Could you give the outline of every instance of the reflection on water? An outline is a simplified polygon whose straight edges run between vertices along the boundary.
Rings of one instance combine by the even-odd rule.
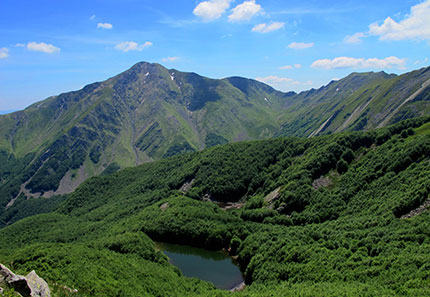
[[[225,252],[221,251],[211,251],[200,248],[182,245],[162,243],[157,243],[157,246],[170,258],[170,262],[179,268],[184,276],[192,277],[196,277],[203,280],[211,282],[218,288],[223,289],[230,289],[243,282],[243,276],[234,260]]]

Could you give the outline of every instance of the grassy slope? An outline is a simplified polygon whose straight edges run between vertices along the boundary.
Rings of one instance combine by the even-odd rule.
[[[0,117],[0,151],[5,152],[5,168],[17,168],[0,174],[0,215],[1,225],[15,221],[22,216],[14,213],[26,213],[31,206],[23,202],[8,209],[4,208],[9,201],[18,195],[21,185],[27,182],[26,188],[35,193],[39,192],[43,194],[48,191],[57,189],[63,177],[68,173],[72,176],[72,181],[64,184],[72,184],[98,174],[111,165],[118,165],[123,168],[182,152],[205,148],[208,136],[217,139],[212,145],[221,139],[221,142],[273,136],[278,128],[275,111],[281,104],[283,94],[261,83],[245,80],[250,87],[245,93],[235,87],[227,80],[213,80],[190,73],[182,73],[175,70],[167,70],[158,64],[136,64],[132,69],[104,82],[90,85],[79,91],[62,94],[31,106],[23,111]],[[264,98],[270,98],[272,104],[268,105]],[[170,77],[175,71],[175,79]]]
[[[129,70],[103,82],[90,85],[79,91],[62,94],[31,106],[25,110],[0,117],[0,148],[21,161],[30,153],[35,153],[28,167],[17,178],[23,182],[12,182],[5,188],[2,184],[0,203],[1,207],[12,199],[9,186],[14,194],[22,183],[29,181],[26,187],[34,193],[56,190],[62,177],[70,170],[77,176],[74,180],[81,180],[101,172],[114,162],[124,168],[184,151],[199,150],[205,147],[208,135],[232,141],[273,137],[277,135],[309,136],[327,119],[332,118],[320,134],[343,130],[358,130],[374,128],[429,76],[430,71],[423,69],[397,77],[383,73],[355,73],[318,90],[312,90],[298,94],[278,92],[266,85],[252,80],[234,77],[220,80],[208,79],[193,73],[183,73],[176,70],[169,70],[157,64],[138,63]],[[429,108],[428,93],[403,107],[391,121],[423,115]],[[76,164],[65,164],[62,156],[77,159]],[[351,114],[363,107],[347,125],[345,123]],[[367,109],[363,106],[371,99]],[[77,171],[82,165],[85,170]]]
[[[297,95],[297,103],[293,105],[286,111],[281,135],[308,136],[329,118],[334,115],[331,121],[320,134],[327,134],[339,131],[369,130],[375,128],[399,106],[407,97],[413,93],[426,81],[430,79],[430,68],[424,68],[399,76],[388,75],[384,73],[353,73],[344,79],[332,82],[328,85],[316,90],[304,92]],[[425,115],[429,108],[428,93],[421,98],[409,103],[400,109],[389,123],[394,123],[404,119]],[[359,107],[365,107],[366,102],[370,102],[345,128],[343,125],[352,113]]]
[[[212,248],[231,247],[245,272],[249,287],[237,296],[323,296],[428,295],[430,287],[428,263],[430,253],[429,212],[410,219],[398,219],[427,199],[430,192],[430,137],[428,119],[404,122],[375,132],[338,134],[306,140],[289,138],[239,143],[211,148],[198,153],[190,153],[124,170],[111,176],[90,179],[81,186],[55,212],[28,218],[0,230],[0,261],[23,273],[35,269],[52,284],[57,282],[79,290],[79,294],[92,296],[193,295],[209,296],[230,294],[215,289],[205,282],[181,277],[179,273],[154,246],[149,238]],[[236,201],[245,196],[247,201],[241,210],[224,211],[214,204],[197,200],[205,194],[210,194],[213,198]],[[332,185],[315,190],[310,184],[322,175],[332,179]],[[278,188],[280,193],[269,208],[263,197]],[[183,183],[194,179],[193,188],[186,194],[177,191]],[[160,206],[168,202],[168,207],[163,211]],[[346,162],[346,169],[339,166]]]

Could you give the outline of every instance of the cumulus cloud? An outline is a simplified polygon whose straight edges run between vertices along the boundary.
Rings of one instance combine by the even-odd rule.
[[[268,33],[273,31],[278,30],[284,27],[285,23],[281,22],[274,22],[270,24],[268,24],[264,23],[256,25],[252,28],[252,31],[255,32],[264,33]]]
[[[115,49],[125,52],[132,51],[141,51],[146,48],[152,46],[152,42],[148,42],[148,41],[143,44],[139,44],[133,41],[127,41],[119,43],[115,47]]]
[[[413,39],[430,40],[430,0],[428,0],[411,7],[411,11],[401,22],[397,22],[388,16],[382,24],[375,22],[369,26],[369,34],[378,36],[382,40],[402,40]]]
[[[314,46],[314,44],[313,42],[311,43],[293,42],[289,44],[288,47],[293,49],[300,50],[310,48]]]
[[[303,66],[300,64],[295,64],[293,65],[289,65],[281,66],[280,69],[283,70],[290,70],[295,68],[296,69],[300,68]]]
[[[362,42],[362,38],[366,37],[366,34],[362,33],[363,32],[359,32],[354,34],[349,36],[349,35],[345,37],[344,41],[345,43],[354,44],[358,44]]]
[[[60,52],[60,48],[57,47],[51,44],[49,44],[42,42],[39,43],[35,42],[29,42],[27,45],[27,49],[33,51],[37,51],[46,53],[51,54],[58,52]]]
[[[8,48],[0,48],[0,59],[4,59],[8,57],[9,56],[9,52]]]
[[[254,16],[259,13],[262,9],[260,5],[256,4],[256,0],[249,0],[251,1],[246,1],[241,4],[237,5],[232,11],[232,13],[228,16],[230,22],[246,21],[251,19]]]
[[[97,28],[108,29],[112,29],[113,27],[113,25],[109,23],[98,23],[97,26]]]
[[[257,80],[270,85],[276,89],[284,91],[289,91],[293,89],[301,89],[301,87],[306,87],[310,85],[312,85],[312,81],[303,82],[297,81],[293,79],[284,77],[280,77],[272,75],[264,77],[257,77],[256,80]]]
[[[351,68],[372,68],[381,69],[394,68],[405,69],[406,60],[397,57],[391,56],[383,59],[373,58],[366,59],[364,58],[338,57],[331,60],[329,59],[324,59],[318,60],[312,63],[311,67],[316,68],[328,69]]]
[[[231,4],[232,0],[208,0],[210,1],[205,1],[201,2],[197,5],[193,11],[194,15],[198,16],[199,17],[205,21],[212,21],[221,17],[221,16],[230,6],[230,2]]]
[[[176,56],[172,57],[170,57],[164,58],[162,60],[162,62],[173,62],[178,60],[180,58]]]

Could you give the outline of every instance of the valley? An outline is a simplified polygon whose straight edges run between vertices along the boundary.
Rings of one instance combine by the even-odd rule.
[[[430,297],[430,0],[392,1],[289,1],[267,0],[125,1],[19,1],[0,1],[0,297],[376,297]]]
[[[210,283],[184,276],[155,245],[154,241],[189,245],[214,250],[226,249],[236,258],[245,276],[246,289],[233,293],[238,296],[325,296],[329,295],[362,296],[427,296],[429,291],[427,264],[430,246],[429,211],[423,211],[411,218],[401,218],[426,203],[430,192],[430,140],[429,117],[408,120],[383,128],[366,132],[346,132],[306,139],[292,137],[233,143],[179,155],[87,180],[49,213],[25,218],[0,230],[0,262],[23,274],[33,269],[52,286],[55,293],[64,296],[152,296],[156,295],[189,296],[228,296],[230,292],[217,289]],[[244,201],[243,207],[224,210],[210,200],[229,202]],[[76,289],[77,293],[66,292],[54,284]]]

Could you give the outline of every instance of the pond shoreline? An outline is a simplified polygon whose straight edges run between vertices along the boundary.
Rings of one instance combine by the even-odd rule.
[[[229,291],[234,292],[242,291],[246,286],[245,282],[243,281],[237,285],[229,290]]]
[[[226,249],[222,249],[217,251],[212,251],[201,248],[198,248],[186,245],[182,245],[159,242],[155,242],[157,250],[162,251],[169,259],[169,263],[179,268],[185,277],[194,277],[210,282],[220,289],[233,292],[242,290],[245,286],[244,280],[244,276],[235,258],[230,255]]]

